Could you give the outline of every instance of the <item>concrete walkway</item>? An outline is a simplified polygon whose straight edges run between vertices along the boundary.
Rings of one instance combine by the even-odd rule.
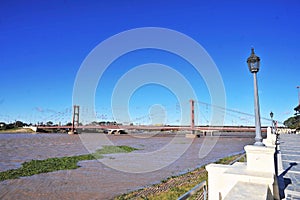
[[[279,184],[281,191],[281,198],[288,200],[300,200],[300,135],[292,134],[281,134],[279,140],[280,144],[278,150],[279,148],[278,161],[278,168]]]

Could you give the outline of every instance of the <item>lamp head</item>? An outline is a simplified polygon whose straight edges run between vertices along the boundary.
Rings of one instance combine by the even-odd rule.
[[[259,71],[260,65],[260,58],[257,56],[256,56],[254,52],[254,48],[251,49],[251,54],[249,58],[247,59],[247,63],[250,71],[251,73],[255,73]]]
[[[270,117],[273,118],[273,114],[274,115],[272,111],[270,113]]]

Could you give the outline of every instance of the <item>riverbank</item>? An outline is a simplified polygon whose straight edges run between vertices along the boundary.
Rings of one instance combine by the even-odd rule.
[[[101,148],[105,141],[117,146],[125,145],[133,147],[139,150],[124,155],[120,154],[111,154],[105,155],[103,159],[97,160],[81,161],[77,164],[81,167],[73,170],[63,170],[10,180],[0,182],[0,199],[7,199],[111,199],[122,194],[150,186],[161,182],[161,180],[167,180],[168,177],[177,176],[193,170],[224,157],[241,152],[244,146],[253,142],[253,138],[247,138],[223,137],[217,138],[211,137],[203,138],[197,138],[193,140],[181,137],[179,141],[174,141],[174,136],[159,136],[147,138],[140,138],[127,135],[118,136],[98,134],[92,134],[76,135],[70,136],[66,134],[0,134],[0,151],[3,152],[0,156],[0,170],[3,171],[20,167],[21,163],[36,159],[46,159],[52,157],[59,157],[88,154],[92,148]],[[178,158],[173,156],[186,144],[190,144]],[[199,152],[206,147],[213,147],[207,154],[200,157]],[[172,162],[167,165],[159,167],[171,158],[175,158]],[[144,172],[142,171],[152,166],[156,166],[155,170]],[[167,150],[166,146],[172,142],[176,145],[174,147]],[[152,152],[160,152],[157,156],[150,159]],[[135,173],[125,170],[135,170]]]
[[[0,134],[8,134],[23,133],[34,133],[34,131],[30,129],[24,128],[12,128],[14,129],[10,129],[0,130]]]
[[[135,191],[115,197],[114,200],[137,199],[159,200],[162,199],[176,199],[190,190],[199,183],[203,181],[207,181],[207,172],[204,167],[200,167],[190,172],[177,176],[168,177],[166,180],[162,180],[161,183],[152,185],[153,186],[148,187]],[[216,163],[223,164],[229,164],[237,159],[244,161],[243,154],[238,154],[232,156],[226,157],[216,161]],[[190,200],[197,199],[202,195],[200,191],[197,192],[189,198]]]

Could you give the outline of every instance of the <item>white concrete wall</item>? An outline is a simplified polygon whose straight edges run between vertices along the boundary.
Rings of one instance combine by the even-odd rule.
[[[244,147],[247,158],[247,163],[236,163],[233,165],[210,164],[205,167],[208,172],[208,182],[209,200],[232,199],[240,199],[244,194],[240,194],[240,192],[250,195],[248,199],[279,199],[279,194],[278,189],[277,178],[275,174],[275,170],[274,155],[275,155],[274,136],[269,130],[268,137],[266,141],[267,146],[260,146],[248,145]],[[252,185],[247,189],[246,185]],[[276,136],[275,138],[275,144],[276,142]]]

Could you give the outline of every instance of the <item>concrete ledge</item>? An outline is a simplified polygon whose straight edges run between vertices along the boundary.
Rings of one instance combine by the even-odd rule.
[[[221,196],[224,197],[232,190],[233,186],[240,182],[252,184],[256,184],[260,185],[260,184],[268,186],[268,187],[272,194],[274,188],[274,174],[271,172],[263,172],[248,170],[246,164],[237,162],[233,165],[210,164],[206,166],[206,170],[207,170],[209,174],[208,178],[209,188],[209,193],[210,199],[217,199]]]
[[[269,200],[273,199],[269,188],[267,184],[263,184],[253,183],[244,182],[238,181],[229,192],[224,199],[225,200],[237,200],[246,199],[265,200]]]
[[[275,176],[274,157],[275,149],[271,147],[248,145],[244,147],[246,152],[247,159],[247,163],[240,163],[238,162],[231,165],[210,164],[205,167],[208,172],[208,191],[210,200],[217,200],[222,199],[228,195],[229,195],[228,199],[279,199],[278,186],[276,175]],[[258,197],[256,198],[256,196],[244,198],[238,195],[244,195],[242,191],[235,193],[234,191],[239,189],[247,191],[247,184],[250,184],[251,188],[254,189],[259,186],[263,185],[263,190],[257,190],[251,195],[258,195]],[[239,186],[240,182],[243,185]]]
[[[270,172],[266,172],[252,171],[247,169],[246,167],[239,166],[229,169],[227,169],[224,173],[225,176],[229,176],[232,177],[234,176],[237,181],[240,181],[252,183],[266,184],[272,187],[272,186],[274,182],[274,174]]]
[[[205,167],[208,172],[208,195],[210,200],[219,200],[220,195],[226,195],[230,190],[235,183],[236,185],[237,180],[236,179],[232,179],[228,180],[224,175],[224,172],[228,170],[228,169],[235,168],[235,167],[231,165],[214,164],[210,164]]]

